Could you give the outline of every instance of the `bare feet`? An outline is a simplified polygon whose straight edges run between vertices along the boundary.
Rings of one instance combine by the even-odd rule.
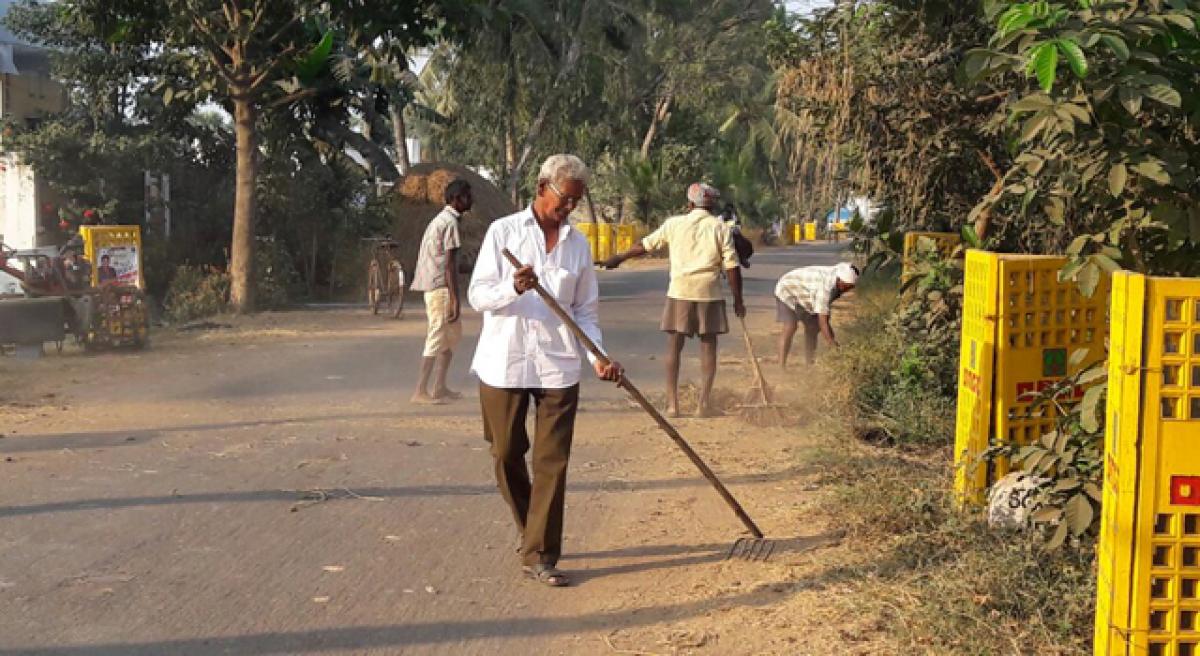
[[[417,392],[410,399],[410,403],[420,405],[442,405],[446,403],[446,400]]]
[[[447,388],[433,392],[432,398],[444,400],[457,400],[463,397],[462,393]]]
[[[669,418],[679,418],[682,416],[679,411],[677,406],[668,406],[666,412],[666,416]]]
[[[701,405],[697,411],[696,416],[702,418],[707,418],[722,417],[726,414],[720,409],[710,405]]]

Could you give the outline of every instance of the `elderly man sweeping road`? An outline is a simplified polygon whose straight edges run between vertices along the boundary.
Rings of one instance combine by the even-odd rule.
[[[831,305],[844,293],[854,288],[859,276],[859,270],[846,261],[833,266],[812,266],[795,269],[781,277],[775,288],[777,321],[783,325],[779,342],[779,364],[786,369],[788,356],[799,322],[805,325],[805,352],[807,364],[813,364],[819,334],[823,335],[834,348],[839,345],[830,322]]]
[[[467,294],[472,307],[483,314],[483,325],[471,369],[479,378],[484,433],[491,446],[498,486],[513,515],[521,537],[521,557],[525,573],[539,582],[554,587],[569,585],[569,577],[555,566],[561,554],[566,476],[579,396],[581,344],[541,298],[528,292],[540,281],[592,341],[603,349],[598,314],[599,291],[587,238],[568,224],[567,218],[587,191],[588,168],[574,155],[554,155],[541,166],[534,201],[528,209],[494,221],[485,235]],[[598,378],[619,382],[623,370],[617,362],[604,364],[587,354]],[[531,400],[536,408],[531,480],[524,458],[531,445],[526,429],[526,416]],[[503,255],[506,248],[525,266],[515,270]]]
[[[686,338],[699,335],[703,378],[700,393],[698,416],[707,417],[722,414],[711,403],[711,393],[716,373],[718,335],[729,331],[720,282],[722,270],[726,275],[733,295],[735,314],[744,318],[745,312],[742,296],[742,278],[730,228],[711,212],[721,197],[717,190],[703,183],[695,183],[688,188],[688,213],[668,218],[660,227],[626,252],[614,255],[605,262],[606,268],[617,268],[624,260],[669,247],[670,261],[670,282],[660,327],[668,336],[667,378],[668,416],[679,417],[678,383],[681,355]]]

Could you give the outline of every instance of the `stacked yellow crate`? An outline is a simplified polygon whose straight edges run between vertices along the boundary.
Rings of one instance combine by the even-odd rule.
[[[1200,654],[1200,449],[1195,448],[1200,437],[1200,279],[1157,278],[1119,271],[1113,279],[1103,498],[1099,548],[1098,590],[1094,652],[1097,656],[1124,655],[1192,656]]]
[[[955,449],[956,463],[955,491],[961,503],[980,503],[987,487],[1009,471],[1008,463],[1000,460],[990,467],[980,459],[992,440],[1004,444],[1029,444],[1054,428],[1056,417],[1049,408],[1036,406],[1038,392],[1104,359],[1108,325],[1109,277],[1105,275],[1092,297],[1084,297],[1075,283],[1058,281],[1058,272],[1067,261],[1057,256],[1012,255],[973,250],[967,252]],[[1082,348],[1087,353],[1082,359],[1072,360],[1072,354]],[[1074,398],[1081,398],[1084,390],[1079,389]]]

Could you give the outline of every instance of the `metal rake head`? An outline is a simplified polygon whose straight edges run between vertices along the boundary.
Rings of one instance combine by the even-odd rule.
[[[739,406],[741,418],[751,425],[762,427],[771,427],[785,425],[788,421],[788,417],[784,406],[779,404],[757,405],[746,404]]]
[[[776,544],[771,540],[760,538],[748,538],[744,537],[736,540],[726,555],[726,560],[732,559],[759,562],[766,562],[773,552]]]

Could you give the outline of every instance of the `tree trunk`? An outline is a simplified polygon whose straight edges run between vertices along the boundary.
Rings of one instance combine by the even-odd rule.
[[[520,207],[519,186],[515,180],[517,163],[517,147],[512,118],[506,118],[505,123],[504,145],[505,153],[505,165],[507,174],[509,181],[510,198],[514,206]]]
[[[258,165],[257,151],[258,139],[256,124],[258,110],[253,101],[241,94],[234,94],[236,149],[236,173],[235,200],[230,274],[231,282],[230,301],[232,310],[237,313],[249,313],[255,310],[254,288],[255,282],[254,260],[256,204],[255,193]]]
[[[510,192],[510,200],[516,207],[520,207],[519,185],[514,180],[517,164],[517,144],[515,120],[518,88],[516,53],[512,45],[512,36],[516,27],[511,22],[508,29],[503,36],[503,51],[506,55],[504,94],[505,115],[503,119],[504,127],[504,157],[505,173]]]
[[[663,125],[670,114],[673,101],[673,93],[668,90],[656,105],[656,109],[646,133],[640,151],[641,160],[648,160],[654,139],[661,125]]]
[[[651,122],[646,132],[639,152],[641,161],[649,161],[653,142],[659,130],[666,122],[670,115],[673,102],[673,93],[669,86],[656,104],[654,113],[651,118]],[[621,213],[622,217],[628,210],[628,214],[643,214],[632,194],[622,195],[621,204]],[[648,222],[648,216],[643,215],[635,217]]]
[[[372,196],[377,195],[378,190],[376,166],[372,160],[364,157],[364,166],[371,184]],[[368,142],[374,144],[373,131],[373,126],[369,113],[364,120],[361,133],[363,138]]]
[[[994,177],[995,181],[987,196],[990,197],[999,195],[1005,184],[1005,178],[992,157],[987,153],[981,150],[977,150],[982,161]],[[992,218],[992,208],[986,208],[977,217],[974,226],[978,239],[982,241],[989,236]]]
[[[592,224],[598,223],[598,219],[593,201],[590,195],[590,190],[585,190],[585,197],[591,219]]]
[[[318,245],[318,232],[314,226],[312,233],[311,250],[308,268],[308,277],[307,286],[309,299],[312,299],[315,295],[315,290],[317,271]]]
[[[407,149],[407,132],[402,107],[392,102],[389,106],[389,116],[392,126],[396,152],[396,165],[400,176],[406,175],[411,166],[411,163]]]

